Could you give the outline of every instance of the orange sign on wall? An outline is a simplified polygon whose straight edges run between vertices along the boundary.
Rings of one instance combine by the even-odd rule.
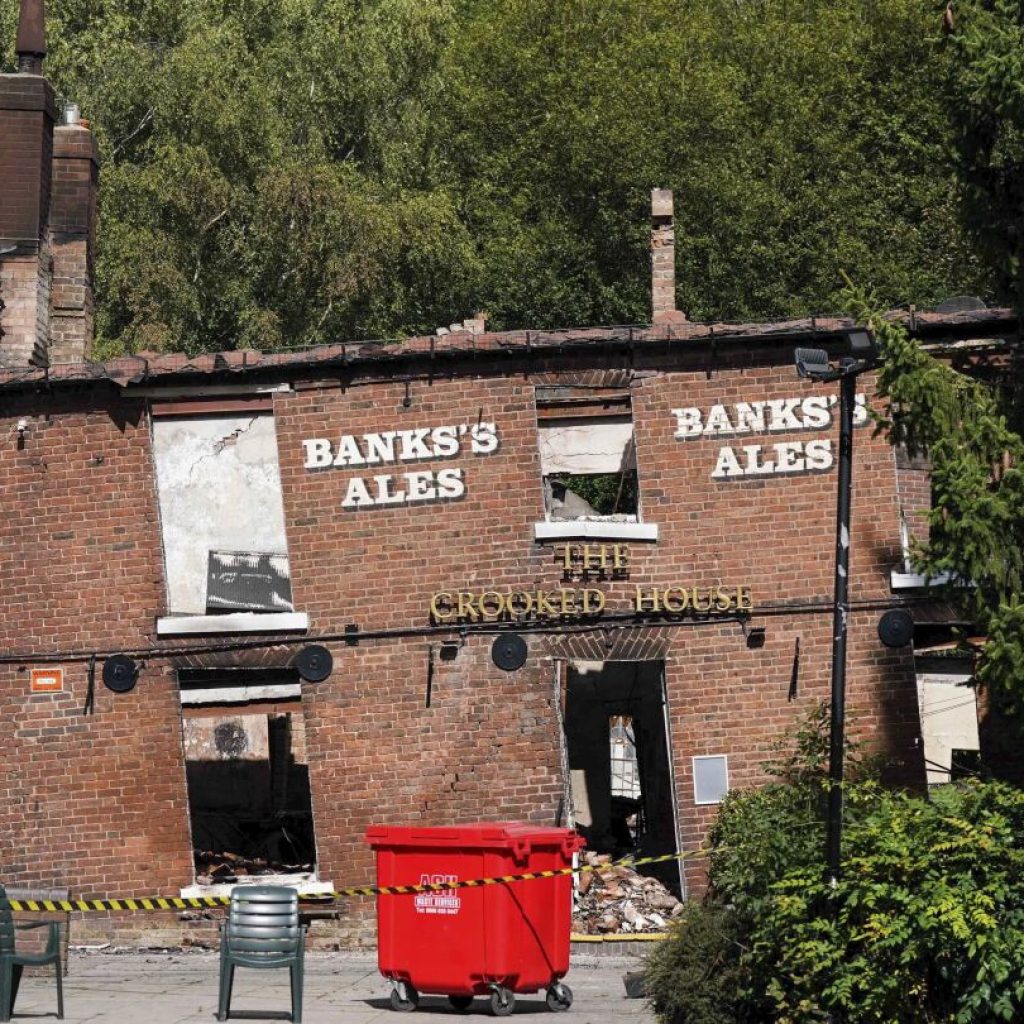
[[[63,668],[48,668],[44,669],[31,669],[31,692],[37,693],[62,692],[64,680]]]

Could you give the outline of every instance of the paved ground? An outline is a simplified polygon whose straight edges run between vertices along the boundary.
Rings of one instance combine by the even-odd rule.
[[[104,1022],[111,1024],[206,1024],[215,1019],[218,994],[218,955],[206,952],[105,954],[73,952],[64,986],[66,1019],[70,1024]],[[306,956],[304,1024],[410,1024],[417,1018],[390,1010],[388,999],[390,986],[377,972],[374,954],[311,953]],[[625,999],[622,977],[627,969],[635,969],[639,961],[622,958],[574,956],[573,966],[565,980],[576,995],[569,1013],[557,1018],[559,1024],[653,1024],[654,1018],[642,1000]],[[231,1019],[286,1019],[289,1002],[287,970],[261,971],[237,969]],[[56,996],[53,975],[23,978],[13,1020],[55,1020]],[[417,1014],[439,1021],[445,1018],[490,1019],[485,999],[477,998],[468,1014],[452,1011],[444,998],[424,996]],[[537,1022],[551,1017],[541,996],[519,996],[514,1016],[536,1015]]]

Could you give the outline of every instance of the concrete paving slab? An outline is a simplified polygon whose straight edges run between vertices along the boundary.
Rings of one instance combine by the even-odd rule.
[[[208,951],[173,952],[89,953],[72,951],[64,985],[66,1022],[73,1024],[208,1024],[215,1019],[218,993],[218,956]],[[424,996],[415,1017],[391,1011],[388,1000],[390,985],[379,975],[373,953],[307,953],[303,1019],[306,1024],[397,1024],[423,1018],[435,1021],[490,1018],[486,999],[478,998],[468,1012],[454,1011],[443,997]],[[640,964],[637,958],[576,955],[566,980],[574,991],[574,1003],[567,1015],[558,1017],[559,1024],[654,1024],[654,1016],[643,1001],[625,999],[622,975]],[[231,1020],[287,1020],[290,1002],[287,971],[236,970]],[[52,974],[23,978],[12,1021],[43,1021],[56,1019],[56,992]],[[549,1013],[541,996],[518,996],[514,1017],[531,1016],[540,1023]]]

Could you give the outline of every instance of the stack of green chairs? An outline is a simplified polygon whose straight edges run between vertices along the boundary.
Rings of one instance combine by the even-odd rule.
[[[299,924],[298,893],[291,887],[254,885],[233,887],[227,918],[221,927],[219,1004],[217,1019],[224,1022],[229,1016],[235,966],[263,969],[288,967],[290,971],[291,991],[291,1020],[297,1024],[301,1023],[303,980],[305,927]]]

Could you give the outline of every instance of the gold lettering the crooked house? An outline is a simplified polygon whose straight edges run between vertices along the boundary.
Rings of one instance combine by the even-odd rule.
[[[595,616],[606,610],[606,591],[597,588],[561,589],[550,590],[540,589],[504,592],[494,591],[447,591],[434,594],[429,605],[433,622],[521,620]],[[650,612],[663,614],[744,612],[753,609],[750,588],[744,585],[729,587],[718,585],[703,587],[696,586],[646,587],[637,585],[630,609],[636,613]]]

